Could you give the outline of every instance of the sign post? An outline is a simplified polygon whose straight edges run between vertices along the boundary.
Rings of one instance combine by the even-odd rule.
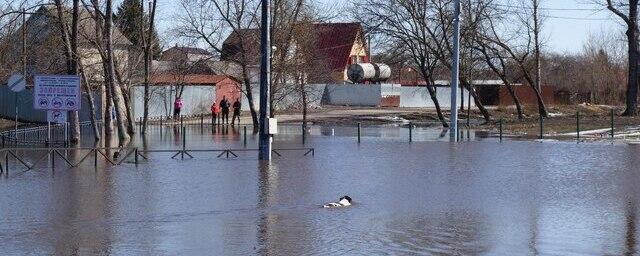
[[[67,139],[67,111],[78,111],[81,107],[80,77],[76,75],[38,75],[34,77],[34,109],[47,110],[48,134],[48,139],[50,143],[51,138],[50,123],[59,123],[64,124],[65,144]]]
[[[15,117],[15,131],[14,135],[17,139],[18,121],[18,92],[23,91],[26,87],[26,82],[23,76],[19,74],[15,74],[9,77],[8,83],[7,83],[10,89],[10,90],[14,92]]]
[[[79,76],[71,75],[37,75],[34,79],[35,84],[34,97],[34,108],[41,110],[75,111],[79,111],[81,106],[80,89],[80,80]]]

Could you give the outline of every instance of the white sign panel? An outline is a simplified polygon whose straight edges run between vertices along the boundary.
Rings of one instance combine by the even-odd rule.
[[[80,109],[81,103],[80,76],[60,75],[39,75],[34,77],[35,90],[34,91],[34,108],[42,110],[59,110],[76,111]]]
[[[47,111],[47,121],[53,123],[66,123],[67,121],[67,112],[65,111],[54,110],[50,111]]]
[[[15,75],[11,75],[8,81],[8,85],[11,91],[12,90],[14,92],[19,92],[25,89],[26,85],[26,82],[23,76],[18,74],[13,74]]]

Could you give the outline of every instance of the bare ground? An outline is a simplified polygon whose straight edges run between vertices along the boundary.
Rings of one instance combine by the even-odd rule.
[[[11,120],[3,119],[0,118],[0,131],[3,131],[11,128],[14,127],[15,123],[15,122]]]

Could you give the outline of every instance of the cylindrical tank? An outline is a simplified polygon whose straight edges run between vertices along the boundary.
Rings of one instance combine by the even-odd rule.
[[[347,75],[350,81],[354,83],[362,83],[367,81],[376,83],[377,82],[382,82],[388,80],[391,76],[391,69],[388,65],[380,63],[361,63],[357,64],[353,64],[348,68]]]

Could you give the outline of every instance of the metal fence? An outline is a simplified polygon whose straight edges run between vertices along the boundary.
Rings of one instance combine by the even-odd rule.
[[[11,147],[17,147],[30,146],[35,147],[39,146],[48,147],[65,147],[69,145],[69,129],[68,125],[62,124],[52,124],[49,126],[44,126],[24,127],[17,130],[8,130],[0,133],[0,144],[2,148]],[[81,135],[85,133],[92,133],[92,126],[90,121],[80,123],[80,129]],[[101,130],[102,124],[98,122],[99,130]]]

